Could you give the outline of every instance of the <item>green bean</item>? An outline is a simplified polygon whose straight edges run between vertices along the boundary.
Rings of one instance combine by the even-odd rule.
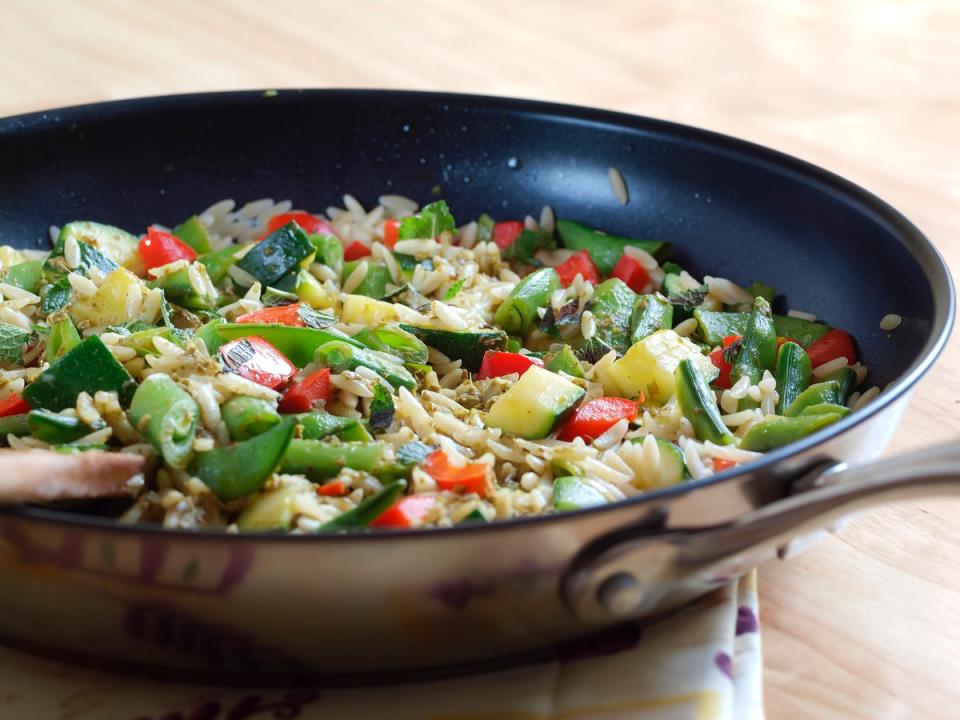
[[[12,265],[8,269],[2,280],[10,284],[33,293],[37,292],[42,282],[43,276],[43,260],[33,260]]]
[[[280,422],[281,418],[274,405],[264,399],[247,396],[235,396],[226,402],[221,408],[221,414],[230,436],[234,440],[245,440],[264,432]]]
[[[315,234],[308,237],[316,249],[316,261],[329,267],[335,274],[338,281],[342,278],[344,266],[343,245],[337,237],[330,235]]]
[[[195,214],[173,229],[173,234],[199,254],[209,253],[212,250],[208,231],[206,227]]]
[[[402,494],[407,484],[404,479],[393,480],[379,491],[370,497],[365,499],[354,508],[343,513],[321,526],[320,530],[325,531],[366,527],[395,503]]]
[[[545,368],[554,372],[563,372],[574,377],[582,378],[585,377],[581,363],[570,346],[565,345],[558,351],[548,352],[543,358]]]
[[[825,403],[830,403],[839,405],[843,403],[840,384],[835,381],[827,381],[811,385],[793,400],[783,411],[783,416],[792,417],[800,415],[804,409],[810,406]]]
[[[292,440],[282,460],[281,467],[282,472],[307,475],[311,480],[333,477],[345,468],[366,471],[372,471],[382,459],[385,449],[384,443],[362,443],[358,442],[336,443],[317,440]]]
[[[162,455],[167,463],[173,467],[181,469],[186,468],[193,455],[193,446],[199,409],[192,397],[166,374],[154,374],[146,378],[137,389],[133,397],[129,412],[131,422]]]
[[[748,377],[753,385],[758,383],[762,377],[764,370],[772,370],[775,364],[777,349],[777,336],[772,317],[770,305],[763,297],[757,297],[754,302],[754,307],[742,339],[740,348],[732,364],[731,373],[731,380],[735,382],[742,377]]]
[[[804,349],[794,342],[785,342],[778,351],[776,366],[776,384],[779,397],[776,407],[776,412],[780,414],[808,387],[812,369],[809,357]]]
[[[842,417],[847,415],[852,411],[847,406],[831,403],[818,403],[820,404],[811,405],[805,408],[800,412],[799,417],[824,414],[838,414]]]
[[[537,310],[548,305],[552,293],[561,287],[559,277],[553,268],[543,268],[524,277],[514,288],[497,310],[494,316],[494,322],[510,334],[525,335],[538,320]]]
[[[237,261],[236,257],[240,250],[247,246],[244,245],[231,245],[219,250],[204,254],[198,258],[198,261],[205,266],[208,275],[211,281],[214,285],[218,285],[227,277],[229,270]]]
[[[631,319],[631,344],[636,343],[660,329],[671,329],[673,319],[673,305],[662,295],[657,293],[638,296],[633,308]]]
[[[295,427],[293,419],[286,417],[266,432],[228,447],[220,448],[197,454],[189,468],[190,472],[208,486],[221,500],[226,502],[259,491],[279,466],[291,442]]]
[[[555,479],[553,487],[553,497],[555,509],[562,511],[582,509],[593,506],[607,504],[607,499],[603,494],[577,476],[566,476]]]
[[[359,348],[342,341],[332,341],[315,348],[314,361],[337,372],[342,372],[346,370],[355,370],[359,367],[365,367],[373,371],[385,379],[395,387],[402,386],[412,391],[416,386],[416,380],[404,367],[391,356],[364,348]]]
[[[377,299],[383,298],[386,294],[386,287],[391,281],[390,271],[383,264],[376,264],[368,258],[345,262],[343,266],[343,277],[345,282],[363,261],[367,263],[367,270],[362,281],[351,292],[352,294],[361,295]]]
[[[677,400],[682,413],[690,422],[698,439],[704,441],[708,440],[717,444],[726,445],[733,443],[734,438],[721,419],[715,396],[699,369],[690,359],[683,359],[675,371]]]
[[[806,415],[795,417],[769,416],[751,426],[740,442],[740,449],[758,452],[765,452],[792,443],[809,435],[823,427],[839,420],[842,416],[838,413],[827,413],[816,415]]]

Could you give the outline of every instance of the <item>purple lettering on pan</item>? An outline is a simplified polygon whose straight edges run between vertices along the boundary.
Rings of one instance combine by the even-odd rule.
[[[756,617],[751,608],[746,606],[738,607],[735,635],[739,635],[751,632],[758,632],[758,622]]]
[[[733,679],[733,666],[731,657],[726,652],[719,652],[714,656],[714,661],[716,665],[728,678]]]

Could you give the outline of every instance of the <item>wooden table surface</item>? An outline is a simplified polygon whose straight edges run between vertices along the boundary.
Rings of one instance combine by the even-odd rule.
[[[212,89],[342,86],[435,89],[530,97],[610,108],[698,125],[772,146],[844,174],[897,206],[933,239],[954,269],[960,267],[960,40],[960,4],[954,0],[846,0],[822,3],[793,0],[641,2],[486,1],[239,2],[174,0],[151,4],[109,0],[68,3],[51,0],[7,0],[0,5],[4,39],[0,46],[0,115],[105,99]],[[872,512],[795,560],[762,569],[762,606],[769,718],[957,718],[960,710],[960,501],[935,499]],[[956,437],[960,426],[960,345],[956,340],[920,386],[891,452]]]

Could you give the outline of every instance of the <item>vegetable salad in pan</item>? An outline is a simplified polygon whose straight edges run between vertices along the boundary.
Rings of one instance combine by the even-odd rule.
[[[0,438],[6,447],[72,453],[103,451],[140,454],[147,462],[117,513],[119,521],[160,523],[169,528],[312,532],[450,525],[586,508],[730,469],[836,422],[879,391],[858,391],[866,375],[849,334],[801,312],[773,313],[774,289],[759,281],[745,287],[718,277],[696,278],[675,262],[663,241],[616,236],[543,210],[538,221],[482,217],[459,226],[443,200],[421,207],[401,196],[386,196],[370,211],[349,195],[344,207],[311,214],[266,199],[238,207],[226,200],[170,229],[155,224],[139,235],[85,219],[51,229],[53,247],[47,254],[0,246]]]

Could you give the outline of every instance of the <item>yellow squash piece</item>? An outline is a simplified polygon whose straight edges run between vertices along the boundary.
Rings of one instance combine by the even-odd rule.
[[[146,293],[146,287],[132,272],[122,268],[118,268],[108,275],[95,294],[88,296],[75,295],[75,301],[69,308],[69,316],[79,327],[96,327],[110,325],[119,325],[135,319]]]
[[[359,295],[346,295],[341,315],[342,322],[363,324],[373,326],[398,319],[394,306],[390,303]]]
[[[624,356],[611,365],[608,372],[624,397],[635,398],[642,393],[646,399],[660,404],[664,403],[675,393],[674,373],[681,360],[690,359],[710,382],[720,373],[707,356],[703,355],[699,347],[686,338],[680,336],[672,330],[663,329],[652,334],[633,345]]]

